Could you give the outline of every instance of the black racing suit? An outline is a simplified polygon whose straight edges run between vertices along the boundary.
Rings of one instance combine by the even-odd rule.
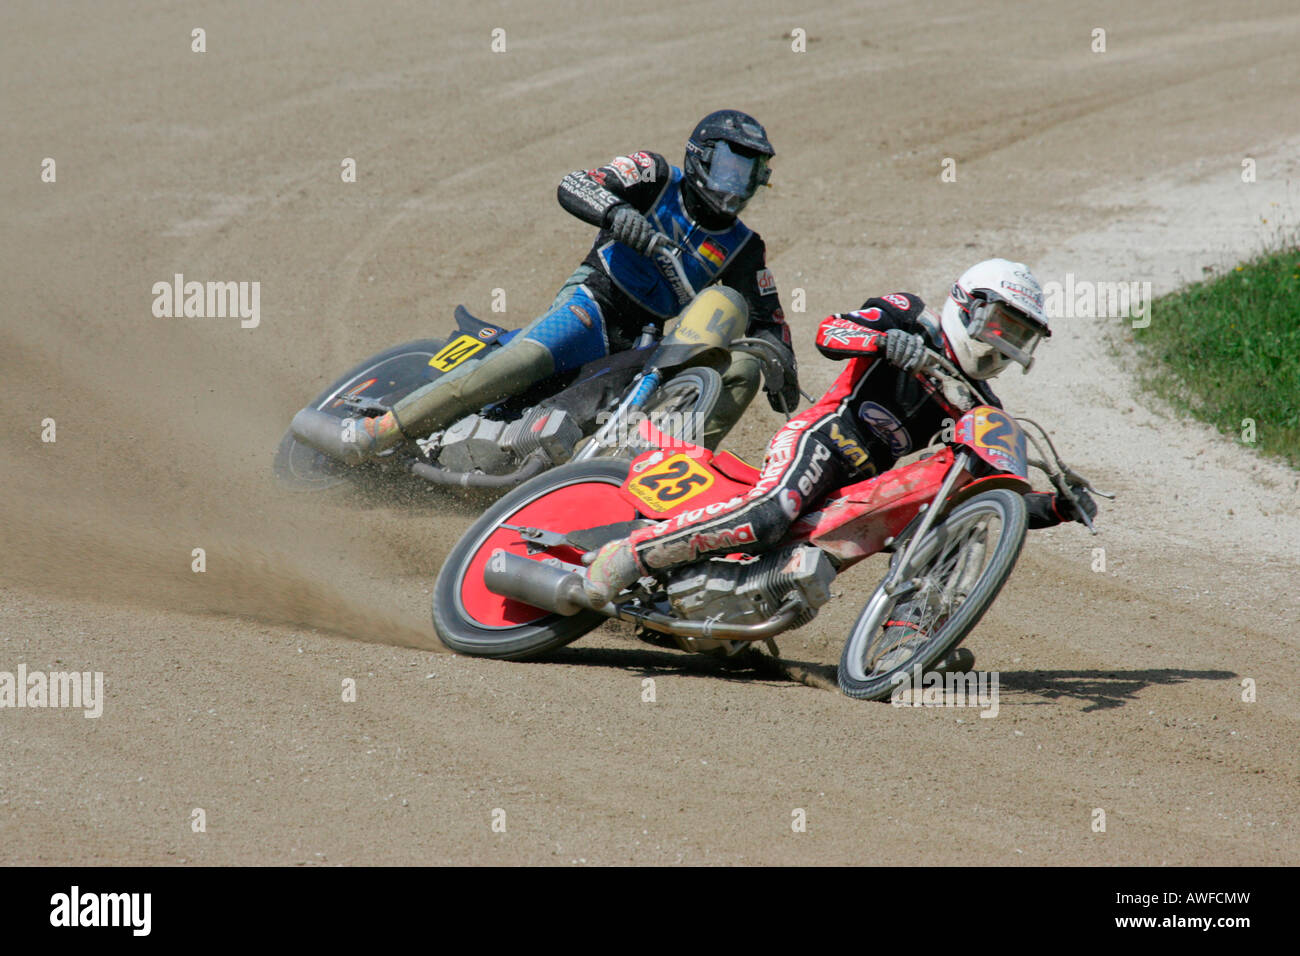
[[[620,288],[600,250],[613,240],[606,228],[613,209],[627,203],[650,218],[662,230],[672,229],[672,224],[655,217],[665,190],[679,190],[692,235],[673,236],[691,245],[692,238],[728,228],[734,220],[719,220],[687,190],[669,162],[658,153],[643,151],[616,158],[603,167],[567,174],[557,189],[558,202],[572,215],[601,229],[583,263],[593,271],[583,280],[606,317],[611,353],[629,348],[647,323],[661,326],[667,316],[653,314]],[[765,262],[765,244],[757,232],[750,232],[737,249],[730,249],[714,280],[742,294],[749,307],[748,335],[769,339],[791,349],[791,339],[772,275]]]
[[[814,509],[835,488],[883,474],[907,453],[926,446],[945,426],[953,424],[969,409],[955,408],[935,386],[917,374],[902,371],[884,359],[885,333],[893,328],[924,336],[927,346],[942,353],[947,351],[936,319],[916,295],[896,294],[869,299],[860,310],[826,317],[818,329],[816,345],[826,357],[850,362],[829,390],[814,406],[790,420],[770,441],[759,480],[751,492],[696,522],[673,519],[635,532],[630,537],[637,559],[645,569],[659,570],[691,561],[706,553],[761,553],[780,542],[797,516]],[[1056,509],[1056,496],[1051,493],[1030,493],[1025,496],[1033,529],[1058,524],[1064,519]],[[984,381],[969,382],[984,404],[1003,407]]]
[[[449,426],[454,420],[557,374],[566,373],[630,348],[646,325],[661,327],[709,284],[724,283],[746,299],[749,319],[746,334],[778,343],[787,365],[783,392],[775,399],[769,390],[769,403],[794,407],[798,399],[797,372],[788,332],[761,238],[737,218],[724,221],[709,217],[683,182],[682,172],[657,154],[640,152],[614,159],[606,166],[567,174],[558,188],[558,199],[568,212],[601,228],[589,254],[561,288],[548,310],[519,332],[503,349],[466,361],[398,401],[390,413],[368,425],[374,451],[393,443],[398,433],[417,439]],[[762,371],[758,359],[736,351],[722,376],[724,389],[704,425],[704,444],[714,448],[743,412],[758,389]],[[656,229],[672,239],[674,267],[614,240],[607,228],[612,214],[631,205],[643,213]]]

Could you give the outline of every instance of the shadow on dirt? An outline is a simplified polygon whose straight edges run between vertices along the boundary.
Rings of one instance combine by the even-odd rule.
[[[1046,699],[1039,701],[1016,701],[1017,705],[1043,704],[1064,698],[1088,702],[1081,712],[1115,708],[1137,699],[1138,694],[1151,685],[1174,685],[1193,680],[1230,680],[1239,676],[1232,672],[1219,670],[1152,669],[1133,671],[1072,670],[1003,672],[999,675],[1002,690],[1036,695]]]
[[[647,677],[667,675],[710,678],[742,682],[771,681],[791,681],[824,690],[837,690],[835,666],[776,658],[755,649],[746,649],[731,657],[725,657],[660,650],[649,644],[637,644],[626,648],[563,648],[536,660],[537,662],[622,669]]]
[[[820,689],[838,692],[836,666],[774,657],[751,648],[729,658],[663,651],[649,645],[624,648],[562,648],[536,662],[622,669],[646,677],[666,675],[709,678],[740,682],[791,681]],[[1174,685],[1195,680],[1235,680],[1238,675],[1231,671],[1215,670],[1150,669],[1130,672],[1086,670],[1000,672],[1000,691],[1037,696],[1041,700],[1021,699],[1014,701],[1015,705],[1034,706],[1061,700],[1075,700],[1085,703],[1082,713],[1124,706],[1151,685]]]

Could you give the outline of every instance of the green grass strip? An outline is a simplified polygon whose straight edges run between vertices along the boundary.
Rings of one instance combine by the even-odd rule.
[[[1133,331],[1149,362],[1145,384],[1176,407],[1210,423],[1239,443],[1249,444],[1300,469],[1300,249],[1290,248],[1265,254],[1226,273],[1201,281],[1152,302],[1150,325]]]

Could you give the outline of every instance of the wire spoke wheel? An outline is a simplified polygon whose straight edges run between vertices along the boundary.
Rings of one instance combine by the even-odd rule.
[[[723,387],[720,374],[707,366],[681,372],[655,391],[639,413],[639,417],[645,418],[663,434],[694,444],[703,444],[705,424],[718,402]],[[592,457],[629,457],[649,448],[639,437],[633,422],[618,439]]]
[[[839,685],[847,695],[860,699],[878,699],[888,695],[898,676],[915,667],[927,668],[958,644],[974,627],[1010,575],[1022,547],[1028,518],[1021,495],[1001,488],[978,495],[958,507],[925,535],[901,580],[912,586],[892,596],[879,587],[862,611],[846,643],[839,668]]]

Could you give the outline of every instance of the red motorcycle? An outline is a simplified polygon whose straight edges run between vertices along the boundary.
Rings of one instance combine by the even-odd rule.
[[[762,555],[707,556],[689,565],[644,577],[606,606],[594,607],[583,589],[585,563],[601,545],[654,522],[697,518],[752,490],[760,472],[727,452],[715,453],[660,434],[649,421],[639,427],[648,449],[633,460],[591,460],[564,465],[519,487],[480,517],[451,551],[437,579],[433,599],[434,625],[442,642],[458,653],[514,660],[528,659],[571,642],[612,618],[632,622],[642,631],[668,636],[683,651],[732,654],[754,641],[771,641],[775,636],[810,622],[831,596],[830,583],[854,565],[879,551],[891,554],[888,572],[867,601],[846,642],[838,671],[839,687],[850,697],[875,700],[889,695],[899,675],[919,667],[922,672],[944,659],[973,629],[1010,576],[1024,541],[1029,467],[1043,470],[1060,494],[1073,501],[1078,488],[1109,498],[1062,462],[1043,427],[987,405],[976,405],[916,461],[828,493],[820,508],[795,520],[784,540]],[[976,400],[955,368],[943,356],[929,352],[923,371],[965,408]],[[700,541],[709,550],[732,541]]]

